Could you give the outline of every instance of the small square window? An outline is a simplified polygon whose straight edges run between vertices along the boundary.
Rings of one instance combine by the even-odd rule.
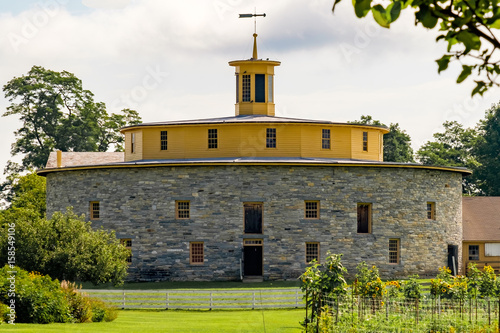
[[[469,260],[475,260],[475,261],[479,260],[479,245],[469,245],[468,249],[469,255]]]
[[[331,144],[330,129],[322,129],[322,149],[329,149],[331,148]]]
[[[168,132],[166,131],[161,131],[161,135],[160,140],[161,150],[168,150]]]
[[[190,217],[190,202],[188,201],[176,201],[176,218],[179,219],[189,219]]]
[[[389,242],[389,263],[396,264],[398,264],[400,255],[399,252],[399,239],[390,239]]]
[[[315,260],[319,263],[319,243],[315,242],[313,243],[306,243],[306,263],[309,263]]]
[[[218,134],[217,129],[208,129],[208,148],[211,149],[218,148]]]
[[[276,148],[276,128],[267,128],[266,131],[266,148]]]
[[[129,263],[133,262],[132,261],[132,252],[131,254],[132,248],[132,239],[120,239],[120,243],[127,249],[131,252],[130,253],[126,260]]]
[[[195,264],[199,265],[204,263],[204,243],[202,242],[191,242],[190,245],[190,264],[197,265]]]
[[[436,219],[435,214],[435,202],[427,202],[427,219],[434,220]]]
[[[319,219],[320,215],[319,205],[319,201],[305,201],[305,218],[308,219]]]
[[[100,202],[96,201],[92,201],[91,203],[90,201],[90,219],[92,220],[96,220],[100,218]]]

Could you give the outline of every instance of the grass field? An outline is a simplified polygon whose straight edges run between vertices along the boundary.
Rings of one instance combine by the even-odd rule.
[[[90,283],[81,283],[77,282],[77,285],[82,285],[82,289],[102,289],[135,290],[182,289],[216,289],[220,290],[225,289],[267,289],[292,288],[300,286],[300,280],[293,280],[291,281],[268,281],[253,283],[243,283],[238,281],[232,282],[171,282],[167,281],[157,282],[128,282],[123,285],[118,287],[114,287],[110,284],[103,284],[96,286]]]
[[[304,309],[294,310],[268,310],[262,311],[258,310],[236,311],[177,311],[173,310],[163,311],[141,311],[125,310],[119,311],[119,316],[115,321],[107,323],[71,324],[56,324],[38,325],[32,324],[0,325],[0,332],[46,333],[50,332],[87,333],[102,332],[131,333],[142,332],[140,333],[170,332],[175,333],[180,332],[229,333],[250,332],[254,333],[265,332],[269,333],[274,332],[293,333],[302,331],[299,321],[303,320],[305,313]]]

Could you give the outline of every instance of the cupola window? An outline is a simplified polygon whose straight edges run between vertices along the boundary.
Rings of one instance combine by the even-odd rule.
[[[242,101],[245,102],[250,102],[251,100],[251,75],[244,74],[243,76],[242,74]]]
[[[273,103],[273,77],[272,75],[268,75],[268,101],[269,103]]]
[[[255,74],[255,102],[260,103],[264,103],[265,101],[265,74]]]
[[[167,131],[161,131],[160,140],[161,151],[162,150],[167,150],[168,148],[168,135]]]
[[[322,149],[329,149],[331,148],[330,141],[330,129],[322,129]]]
[[[368,151],[368,132],[363,132],[363,151]]]

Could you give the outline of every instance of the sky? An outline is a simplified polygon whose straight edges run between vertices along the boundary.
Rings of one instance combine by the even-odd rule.
[[[490,106],[500,100],[500,90],[493,89],[483,97],[469,97],[475,83],[470,78],[460,85],[455,82],[461,68],[459,64],[452,64],[446,72],[438,74],[436,61],[446,50],[446,43],[434,41],[439,32],[414,26],[414,18],[411,12],[404,13],[389,29],[380,28],[372,18],[356,19],[351,1],[345,0],[338,5],[334,14],[330,11],[334,0],[175,0],[18,0],[14,1],[0,0],[0,85],[4,85],[13,78],[25,75],[34,64],[55,71],[69,71],[82,80],[84,88],[94,93],[96,102],[105,102],[109,113],[116,113],[125,108],[137,109],[144,122],[234,116],[234,68],[227,65],[229,61],[251,58],[255,20],[238,18],[238,13],[266,13],[266,17],[257,17],[258,57],[281,61],[281,65],[275,69],[275,100],[277,116],[345,122],[369,115],[385,124],[397,123],[412,137],[412,145],[415,150],[432,138],[433,133],[441,131],[444,120],[455,120],[469,127],[475,126]],[[22,125],[15,116],[0,117],[0,168],[4,167],[9,159],[19,162],[23,156],[11,157],[10,146],[15,140],[14,132]],[[0,92],[0,113],[4,113],[10,102]]]

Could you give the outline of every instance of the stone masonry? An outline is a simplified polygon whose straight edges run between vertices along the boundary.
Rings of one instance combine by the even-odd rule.
[[[461,218],[461,194],[462,174],[457,172],[394,166],[390,167],[370,166],[252,166],[237,165],[233,166],[190,166],[128,167],[74,171],[60,171],[47,174],[47,210],[49,215],[72,206],[75,212],[89,216],[89,201],[100,201],[100,219],[93,222],[93,226],[116,230],[118,238],[131,238],[133,259],[129,272],[129,280],[237,280],[240,276],[240,264],[244,239],[263,239],[263,279],[295,279],[305,268],[305,242],[320,242],[320,261],[325,259],[327,251],[343,254],[343,262],[352,277],[358,263],[364,261],[379,268],[382,275],[387,278],[406,276],[410,274],[435,275],[439,267],[447,264],[447,245],[458,245],[461,254],[462,227]],[[243,202],[263,202],[263,235],[246,235],[243,228]],[[372,232],[368,234],[357,234],[357,203],[372,203]],[[204,265],[189,265],[189,243],[193,241],[204,241]],[[304,200],[320,200],[320,220],[304,219]],[[175,200],[190,200],[190,220],[175,220]],[[388,239],[400,239],[400,264],[388,264]],[[427,219],[427,202],[436,202],[436,220]]]

